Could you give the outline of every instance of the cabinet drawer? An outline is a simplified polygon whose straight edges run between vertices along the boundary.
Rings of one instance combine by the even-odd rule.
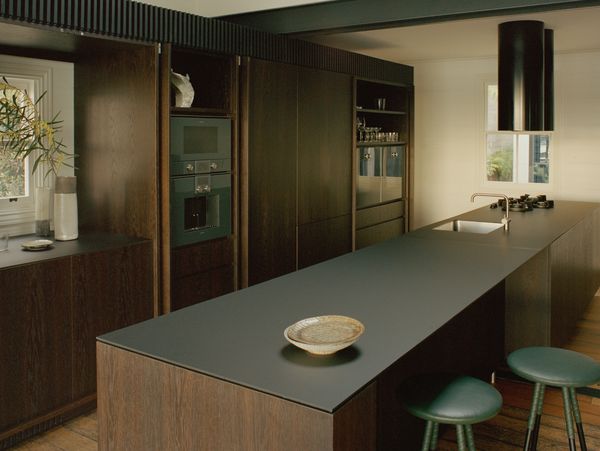
[[[179,278],[172,281],[172,288],[171,311],[192,305],[202,301],[214,298],[233,291],[233,266],[226,266],[208,271]]]
[[[171,266],[172,278],[182,277],[200,272],[227,265],[231,265],[233,261],[233,255],[232,240],[229,238],[217,239],[203,242],[196,244],[174,249],[171,252]]]
[[[405,216],[404,215],[404,201],[399,201],[377,206],[358,210],[356,214],[356,229],[360,229],[371,226]]]
[[[358,249],[372,245],[398,236],[404,233],[404,218],[399,218],[397,219],[385,222],[356,231],[356,249]]]

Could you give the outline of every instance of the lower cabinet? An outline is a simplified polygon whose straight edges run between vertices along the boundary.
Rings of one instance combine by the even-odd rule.
[[[351,215],[345,215],[339,217],[313,223],[300,225],[298,228],[298,268],[300,269],[347,253],[352,249],[352,220]]]
[[[123,247],[0,269],[0,422],[0,450],[5,448],[33,434],[58,424],[77,413],[83,407],[94,407],[96,387],[96,364],[95,341],[97,336],[153,317],[152,292],[152,244],[148,240]]]
[[[506,280],[506,335],[505,350],[507,354],[518,348],[529,346],[552,346],[559,347],[565,345],[574,332],[578,322],[596,293],[600,282],[600,239],[600,210],[596,210],[593,214],[585,218],[508,276]]]
[[[201,242],[188,246],[173,249],[171,253],[171,311],[179,309],[234,291],[233,252],[233,242],[231,237]]]
[[[404,201],[397,201],[366,208],[357,211],[356,218],[356,236],[355,234],[356,249],[360,249],[398,236],[403,234],[405,230],[404,217]]]

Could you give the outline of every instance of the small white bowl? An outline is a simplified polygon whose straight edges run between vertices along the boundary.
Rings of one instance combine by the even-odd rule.
[[[322,355],[327,355],[332,354],[351,345],[356,342],[366,329],[360,321],[346,316],[334,315],[327,315],[303,319],[286,328],[284,332],[284,337],[292,344],[313,354]]]

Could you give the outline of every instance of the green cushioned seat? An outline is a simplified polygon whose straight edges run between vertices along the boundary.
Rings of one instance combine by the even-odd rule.
[[[422,447],[423,451],[433,450],[436,446],[439,424],[454,424],[457,431],[457,441],[459,450],[475,450],[471,425],[492,418],[500,411],[502,404],[502,398],[499,392],[492,386],[478,379],[466,376],[443,373],[421,375],[405,382],[401,390],[401,395],[404,406],[413,415],[427,421]]]
[[[509,355],[507,362],[512,371],[519,376],[531,381],[540,382],[546,385],[561,387],[582,387],[595,384],[600,380],[600,364],[588,356],[570,350],[548,347],[530,347],[517,350]]]
[[[513,352],[507,357],[507,362],[512,371],[519,376],[535,383],[533,393],[526,437],[523,449],[527,451],[536,449],[543,409],[544,390],[547,385],[561,388],[569,447],[571,451],[576,451],[574,422],[582,451],[587,451],[587,447],[575,388],[591,385],[600,381],[600,364],[586,355],[565,349],[549,347],[526,347]]]
[[[468,376],[445,374],[427,374],[414,379],[406,383],[403,390],[403,401],[406,408],[411,414],[423,419],[446,424],[471,424],[485,421],[493,417],[500,411],[502,404],[502,398],[499,392],[492,386],[478,379]]]

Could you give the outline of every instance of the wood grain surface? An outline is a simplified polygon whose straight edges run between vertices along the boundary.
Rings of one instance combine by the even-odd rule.
[[[86,254],[73,257],[73,367],[72,371],[73,395],[76,399],[96,392],[96,365],[95,340],[97,336],[152,318],[153,314],[152,295],[152,270],[151,259],[152,249],[150,241],[142,244],[95,254]]]
[[[356,398],[359,405],[355,407],[350,403],[340,410],[339,422],[334,414],[330,414],[295,403],[145,357],[98,342],[98,405],[99,449],[111,451],[141,449],[148,451],[190,450],[203,451],[257,451],[284,450],[288,451],[367,450],[374,449],[371,445],[364,447],[366,443],[374,444],[373,425],[369,419],[359,422],[361,413],[374,409],[373,389]],[[338,447],[333,439],[341,435],[345,436]],[[345,443],[354,443],[351,447],[341,448]]]
[[[251,285],[294,271],[296,267],[296,227],[297,211],[296,207],[297,135],[297,67],[289,65],[253,59],[249,64],[248,69],[249,82],[248,103],[248,204],[241,208],[248,208],[248,235],[247,239],[248,253],[248,284]]]
[[[312,223],[303,224],[298,226],[298,269],[306,267],[350,252],[352,250],[351,215],[347,214],[342,216]]]
[[[121,44],[109,50],[102,48],[83,56],[75,65],[74,73],[75,85],[75,151],[79,156],[76,160],[78,181],[79,219],[81,228],[147,238],[153,241],[152,268],[155,280],[159,281],[158,260],[159,213],[158,198],[158,59],[157,48],[153,46],[131,45]],[[158,303],[159,286],[156,282],[153,291],[153,302]]]
[[[72,400],[70,371],[72,363],[71,325],[73,320],[71,302],[71,262],[70,257],[53,261],[7,269],[0,271],[0,391],[1,398],[0,419],[0,433],[48,411],[61,407]]]
[[[350,214],[351,210],[352,152],[352,80],[348,75],[305,68],[300,68],[298,75],[298,224],[301,225]]]

